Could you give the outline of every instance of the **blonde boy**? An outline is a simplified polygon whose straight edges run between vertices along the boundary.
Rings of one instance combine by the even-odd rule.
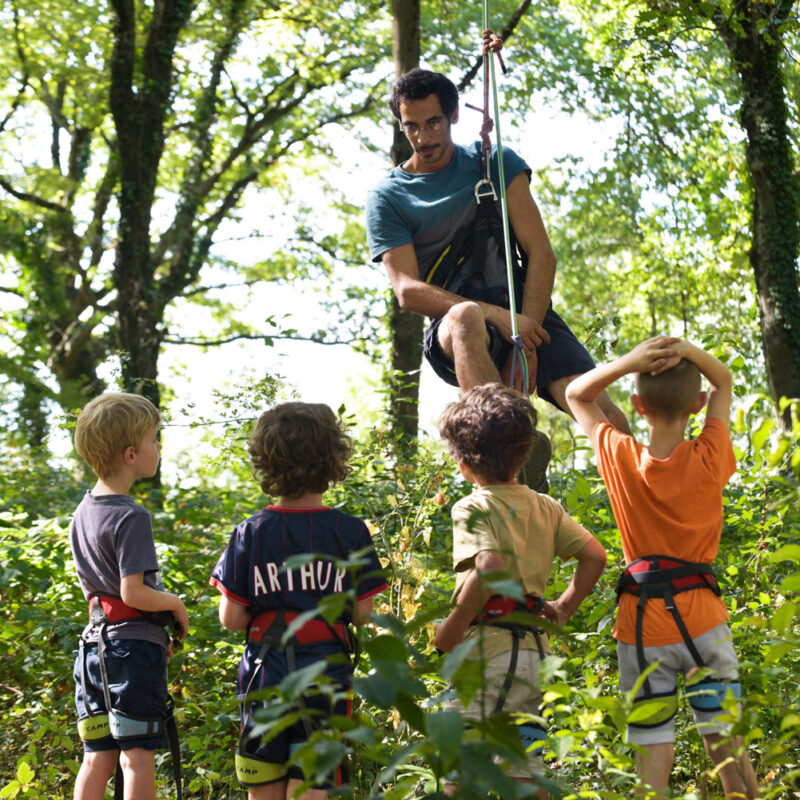
[[[161,447],[157,437],[160,420],[159,411],[144,397],[123,393],[107,393],[90,401],[77,418],[75,448],[99,478],[75,511],[70,530],[73,557],[80,584],[89,605],[91,621],[82,634],[74,671],[79,732],[85,751],[74,789],[75,800],[103,800],[107,784],[116,768],[123,780],[125,800],[155,800],[154,750],[167,746],[166,723],[168,718],[167,665],[170,642],[162,617],[158,622],[151,616],[154,611],[171,613],[176,635],[185,637],[188,627],[188,612],[178,596],[164,591],[160,580],[150,515],[127,494],[135,480],[156,474]]]
[[[677,707],[676,682],[677,672],[689,678],[702,666],[712,671],[712,676],[688,689],[689,700],[707,751],[719,771],[726,797],[757,797],[757,779],[739,738],[726,738],[731,727],[723,719],[725,697],[739,696],[738,665],[726,620],[728,615],[709,565],[717,556],[722,526],[722,489],[736,468],[728,428],[732,391],[731,373],[720,361],[687,341],[661,336],[645,341],[614,362],[599,366],[574,380],[567,389],[567,401],[579,424],[592,441],[620,531],[627,567],[619,582],[620,604],[614,635],[617,639],[621,690],[630,691],[644,671],[655,664],[642,686],[636,701],[656,700],[662,709],[628,726],[627,740],[637,745],[636,764],[639,778],[659,798],[665,798],[674,757],[674,714]],[[645,417],[651,431],[648,446],[612,427],[595,399],[612,383],[628,373],[636,373],[637,393],[632,395],[634,409]],[[688,419],[709,403],[703,431],[696,440],[684,439]],[[701,372],[712,385],[708,395],[701,390]]]

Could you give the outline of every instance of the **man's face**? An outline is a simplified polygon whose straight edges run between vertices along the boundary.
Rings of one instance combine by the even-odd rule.
[[[415,152],[414,165],[419,172],[432,172],[444,168],[450,161],[454,147],[451,135],[451,123],[457,121],[458,110],[454,111],[449,120],[444,114],[437,96],[433,94],[423,99],[401,102],[399,106],[401,125]]]

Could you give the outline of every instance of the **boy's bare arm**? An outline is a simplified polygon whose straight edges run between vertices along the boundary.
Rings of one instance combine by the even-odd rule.
[[[707,411],[707,416],[719,418],[727,424],[729,420],[732,397],[732,376],[730,370],[718,359],[699,347],[685,340],[679,340],[675,348],[680,357],[695,364],[711,385]]]
[[[373,610],[374,598],[370,597],[363,600],[357,600],[355,604],[353,616],[353,623],[357,626],[361,626],[367,622]]]
[[[570,585],[557,600],[545,604],[544,616],[562,627],[565,624],[592,590],[601,576],[606,564],[606,553],[603,546],[592,536],[576,555],[578,563]]]
[[[598,422],[606,421],[607,417],[595,402],[596,398],[610,385],[623,376],[636,372],[649,372],[656,374],[669,366],[670,359],[674,359],[677,353],[675,345],[681,340],[673,337],[658,336],[641,343],[628,353],[611,362],[600,365],[579,376],[567,386],[566,397],[569,406],[577,421],[587,436],[591,436],[591,431]]]
[[[483,587],[480,573],[503,570],[505,566],[501,555],[493,551],[480,551],[475,558],[475,566],[468,575],[457,598],[457,604],[443,622],[437,625],[433,644],[440,649],[448,652],[461,642],[469,625],[492,592],[489,587]]]
[[[245,631],[251,620],[252,616],[248,608],[231,600],[224,595],[220,596],[219,615],[220,623],[227,629],[233,631]]]
[[[178,596],[172,593],[154,589],[144,584],[144,573],[138,573],[122,577],[121,582],[120,594],[124,603],[138,610],[147,612],[168,611],[174,615],[178,626],[176,634],[180,638],[185,637],[188,631],[188,613],[185,606]]]

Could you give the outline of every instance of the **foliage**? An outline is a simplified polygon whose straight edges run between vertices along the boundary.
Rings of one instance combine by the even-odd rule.
[[[441,452],[424,448],[397,463],[395,446],[386,433],[375,429],[359,444],[350,478],[330,492],[327,500],[367,519],[391,579],[389,592],[379,598],[373,622],[361,631],[362,653],[355,684],[356,699],[353,720],[334,719],[299,756],[308,770],[326,772],[346,754],[351,764],[351,797],[395,800],[420,796],[439,797],[445,776],[462,781],[459,797],[517,797],[522,790],[489,765],[490,752],[502,752],[511,762],[522,757],[509,717],[493,715],[469,734],[459,713],[441,709],[449,684],[464,698],[480,688],[480,675],[464,646],[442,659],[432,649],[432,622],[445,613],[451,585],[449,506],[468,490]],[[797,791],[800,724],[800,511],[800,416],[794,403],[795,430],[777,431],[767,398],[747,397],[733,423],[740,470],[725,493],[726,521],[718,562],[743,675],[744,699],[735,730],[743,735],[768,798],[785,798]],[[2,797],[68,797],[79,757],[72,697],[71,671],[76,638],[87,617],[70,561],[66,514],[78,499],[82,488],[62,470],[50,468],[47,482],[59,489],[52,497],[37,489],[34,471],[15,473],[15,465],[3,464],[3,488],[27,495],[24,503],[8,500],[0,514],[0,574],[2,613],[0,768]],[[241,645],[238,638],[220,629],[208,576],[234,524],[265,499],[245,470],[227,472],[224,488],[184,486],[169,490],[154,519],[166,584],[186,597],[191,619],[190,638],[170,663],[171,688],[177,704],[189,798],[239,797],[231,761],[239,731],[234,682]],[[609,572],[563,634],[553,636],[554,654],[542,674],[551,791],[573,797],[628,798],[633,778],[631,754],[622,741],[632,701],[616,691],[615,649],[610,634],[614,611],[614,575],[622,560],[615,524],[599,476],[589,467],[560,469],[552,476],[553,492],[576,518],[597,535],[609,551]],[[676,797],[715,798],[720,793],[683,703],[680,713],[674,788]],[[159,797],[171,796],[169,756],[159,756]],[[553,572],[550,593],[564,589],[573,569],[568,563]],[[281,689],[285,701],[305,684],[299,679]],[[229,449],[228,464],[238,457]]]

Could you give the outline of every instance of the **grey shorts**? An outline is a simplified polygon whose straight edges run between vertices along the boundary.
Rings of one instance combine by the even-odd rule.
[[[677,676],[680,672],[684,676],[684,694],[692,689],[685,686],[686,675],[698,667],[684,641],[674,644],[645,647],[644,652],[648,665],[659,662],[648,677],[653,694],[669,694],[677,691]],[[738,660],[731,641],[731,632],[727,624],[723,623],[693,640],[696,648],[708,668],[715,670],[715,678],[722,680],[735,680],[738,676]],[[673,717],[657,726],[644,728],[628,725],[626,742],[642,745],[666,743],[675,741]],[[641,674],[635,645],[622,642],[617,642],[620,689],[625,692],[630,691]],[[726,719],[729,715],[727,711],[706,711],[691,707],[700,734],[727,733],[732,724]],[[640,692],[637,699],[644,695]]]
[[[538,650],[520,648],[515,676],[504,704],[502,710],[512,714],[516,712],[539,715],[542,697],[539,685],[539,672],[540,660]],[[457,698],[445,703],[445,709],[462,711],[465,719],[479,720],[492,714],[496,706],[500,691],[504,683],[510,662],[510,651],[491,658],[486,664],[483,675],[483,685],[465,710]],[[513,778],[529,778],[533,775],[542,776],[545,771],[540,747],[533,747],[528,749],[527,762],[527,770],[519,764],[512,764],[506,773]],[[503,760],[498,757],[495,761]]]
[[[536,382],[537,393],[540,397],[558,408],[557,404],[546,388],[549,384],[561,378],[586,373],[595,366],[592,358],[565,322],[550,306],[543,321],[543,326],[551,338],[550,342],[541,344],[537,349],[538,360]],[[438,376],[451,385],[457,386],[454,364],[443,352],[438,340],[438,329],[443,317],[432,321],[425,332],[423,350],[425,356]],[[500,334],[494,326],[487,324],[489,339],[489,354],[498,371],[502,372],[512,347]]]

